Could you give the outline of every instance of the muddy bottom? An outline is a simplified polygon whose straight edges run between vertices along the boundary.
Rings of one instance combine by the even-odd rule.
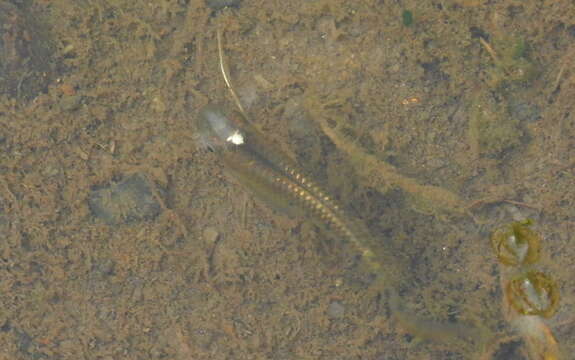
[[[34,97],[6,91],[0,96],[0,359],[18,359],[541,359],[543,346],[531,344],[504,295],[505,283],[524,270],[500,264],[490,242],[490,233],[504,225],[529,218],[541,239],[541,256],[532,268],[555,279],[561,298],[557,312],[542,322],[566,359],[575,352],[574,291],[572,234],[575,230],[575,130],[573,54],[575,50],[575,5],[565,0],[541,6],[533,2],[453,0],[441,2],[327,1],[232,1],[230,9],[202,1],[37,1],[13,1],[10,5],[31,16],[51,46],[48,85],[39,86]],[[359,251],[350,244],[299,215],[287,215],[262,201],[226,172],[216,153],[205,148],[194,126],[200,108],[209,103],[236,110],[220,71],[216,31],[222,32],[223,53],[234,88],[251,121],[370,231],[373,249],[383,263],[381,274],[362,263]],[[381,278],[396,281],[401,312],[393,304],[393,297]],[[16,35],[0,31],[2,47]]]

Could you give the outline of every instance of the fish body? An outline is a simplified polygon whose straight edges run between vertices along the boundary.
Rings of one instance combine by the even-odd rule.
[[[215,152],[227,171],[257,197],[273,207],[295,216],[306,218],[339,237],[349,241],[358,249],[371,271],[379,272],[382,264],[375,259],[375,255],[371,248],[372,241],[367,230],[360,221],[348,215],[339,204],[298,167],[295,161],[285,154],[239,112],[228,115],[219,106],[208,105],[199,112],[198,129],[204,144]]]

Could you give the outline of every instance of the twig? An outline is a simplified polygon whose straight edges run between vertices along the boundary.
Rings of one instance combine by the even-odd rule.
[[[227,73],[224,61],[221,30],[218,27],[217,32],[218,53],[219,59],[220,69],[227,87],[229,90],[234,101],[242,114],[247,117],[243,107],[231,84],[231,82]]]

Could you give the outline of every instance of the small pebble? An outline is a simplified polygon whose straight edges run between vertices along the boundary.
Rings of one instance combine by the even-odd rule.
[[[219,234],[215,228],[211,227],[208,227],[204,229],[203,234],[203,238],[206,244],[209,245],[214,245],[218,239],[219,238]]]
[[[226,7],[237,7],[241,4],[241,0],[206,0],[206,5],[210,8],[214,10],[218,10],[222,9]]]
[[[154,196],[151,186],[146,177],[140,174],[134,174],[119,182],[116,182],[104,187],[93,190],[89,196],[88,203],[92,213],[96,218],[100,218],[109,225],[113,225],[131,223],[135,223],[154,219],[161,211],[161,207],[158,201]]]
[[[334,301],[329,304],[327,311],[327,316],[331,319],[337,319],[342,318],[345,314],[345,309],[344,305],[337,301]]]

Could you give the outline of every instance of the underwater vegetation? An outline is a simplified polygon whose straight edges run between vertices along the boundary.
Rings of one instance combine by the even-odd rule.
[[[536,360],[553,360],[561,358],[558,344],[550,329],[543,320],[554,315],[558,308],[560,299],[558,284],[548,275],[543,272],[532,269],[533,265],[539,261],[541,241],[540,235],[531,228],[533,223],[530,219],[524,221],[514,222],[494,231],[491,237],[492,247],[500,263],[505,266],[511,268],[511,275],[506,272],[502,272],[502,281],[504,289],[504,301],[510,310],[505,314],[508,322],[513,326],[525,342],[529,359]]]
[[[523,93],[538,77],[541,72],[537,63],[531,58],[529,45],[524,39],[519,37],[511,36],[493,39],[493,44],[488,43],[484,38],[478,39],[491,58],[490,65],[486,70],[485,87],[476,91],[469,101],[469,119],[468,138],[473,152],[477,157],[500,158],[511,151],[519,149],[529,141],[529,134],[526,123],[538,118],[539,109]]]
[[[480,37],[480,42],[492,58],[495,66],[490,70],[490,84],[493,88],[502,87],[512,87],[516,85],[524,85],[534,80],[541,72],[538,65],[530,57],[530,48],[528,43],[522,38],[510,36],[509,37],[497,40],[495,44],[497,51],[486,41]]]

